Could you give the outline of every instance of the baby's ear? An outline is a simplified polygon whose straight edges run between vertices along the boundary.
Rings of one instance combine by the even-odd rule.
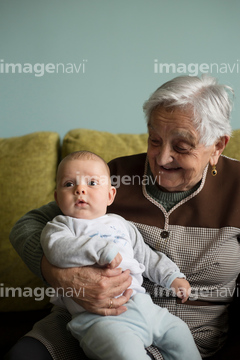
[[[110,206],[113,202],[115,198],[116,194],[116,188],[114,186],[110,186],[109,191],[109,195],[108,195],[109,197],[108,202],[108,206]]]
[[[57,190],[55,190],[54,194],[54,198],[57,204],[58,204],[57,195]]]

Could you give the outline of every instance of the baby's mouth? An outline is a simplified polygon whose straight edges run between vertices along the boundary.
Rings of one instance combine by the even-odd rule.
[[[82,199],[78,199],[75,204],[78,205],[83,205],[88,203],[86,201]]]

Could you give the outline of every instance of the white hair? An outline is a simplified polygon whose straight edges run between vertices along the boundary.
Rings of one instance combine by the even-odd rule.
[[[193,124],[200,137],[200,143],[209,146],[213,144],[221,137],[226,135],[231,136],[230,114],[232,109],[232,101],[229,95],[233,95],[234,93],[232,88],[226,85],[218,84],[217,79],[208,75],[202,75],[202,77],[183,76],[177,77],[167,82],[157,89],[144,104],[143,107],[148,125],[153,110],[160,106],[169,107],[174,107],[187,108],[193,110]]]

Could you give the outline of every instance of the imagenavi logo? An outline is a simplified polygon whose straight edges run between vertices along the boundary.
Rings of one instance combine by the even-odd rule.
[[[34,74],[35,77],[41,77],[46,74],[53,74],[53,73],[57,74],[61,73],[62,74],[84,74],[86,71],[86,64],[88,60],[84,59],[79,64],[71,63],[66,64],[62,63],[37,63],[33,64],[29,63],[13,63],[5,62],[2,58],[0,61],[0,75],[3,74]]]
[[[183,74],[181,75],[188,74],[191,76],[197,76],[203,73],[222,73],[220,74],[227,73],[240,73],[239,59],[234,64],[226,63],[219,63],[221,64],[215,63],[187,63],[189,64],[183,63],[163,63],[158,61],[160,60],[156,59],[154,61],[154,73],[157,74]]]

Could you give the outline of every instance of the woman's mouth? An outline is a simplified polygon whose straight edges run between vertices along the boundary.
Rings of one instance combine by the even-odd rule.
[[[175,167],[160,166],[160,174],[162,170],[164,173],[164,171],[171,172],[177,171],[181,169],[181,167],[177,167],[173,168]]]

